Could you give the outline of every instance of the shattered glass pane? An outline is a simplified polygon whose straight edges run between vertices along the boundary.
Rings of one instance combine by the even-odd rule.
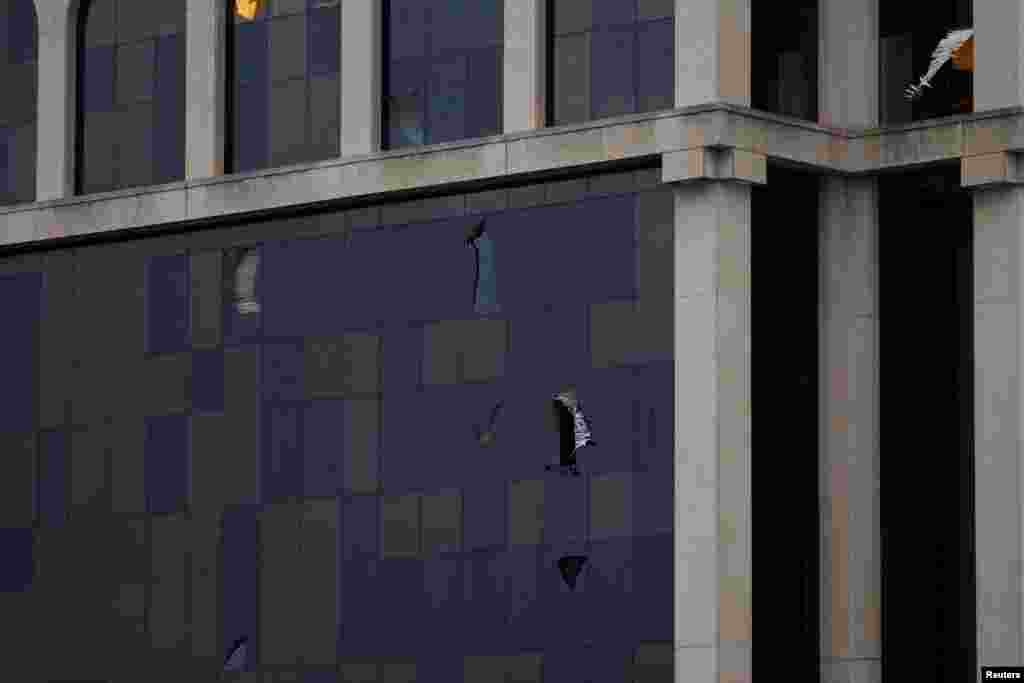
[[[240,671],[245,669],[247,657],[248,646],[247,637],[243,636],[237,640],[229,651],[225,661],[223,669],[225,672]]]
[[[242,315],[260,313],[260,305],[256,297],[256,280],[259,267],[259,252],[255,249],[249,249],[243,255],[235,272],[235,301],[238,312]]]
[[[585,556],[581,555],[571,555],[561,557],[557,563],[561,575],[563,580],[570,589],[574,591],[579,575],[589,559]]]
[[[566,471],[574,475],[579,476],[577,457],[580,449],[588,445],[597,445],[593,439],[589,422],[583,413],[582,406],[571,389],[552,396],[553,406],[558,426],[560,438],[559,459],[559,469]],[[549,465],[545,468],[550,471],[555,468]]]

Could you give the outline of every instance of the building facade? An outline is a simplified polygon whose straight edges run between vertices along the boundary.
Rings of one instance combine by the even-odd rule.
[[[727,682],[783,676],[799,681],[972,680],[982,665],[1024,665],[1022,416],[1024,344],[1024,171],[1024,7],[1004,0],[940,0],[924,17],[891,0],[0,0],[0,589],[5,681]],[[972,27],[971,53],[940,70],[918,100],[904,97],[949,29]]]

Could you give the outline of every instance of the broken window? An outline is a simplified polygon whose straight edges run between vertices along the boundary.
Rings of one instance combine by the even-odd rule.
[[[751,104],[753,108],[811,121],[817,121],[818,41],[818,0],[785,0],[781,2],[752,4],[751,58]]]
[[[593,440],[589,422],[583,412],[582,407],[575,395],[575,390],[569,389],[553,396],[552,402],[553,412],[559,432],[559,462],[557,466],[561,472],[579,476],[578,461],[578,454],[580,449],[589,445],[597,445]],[[549,471],[555,469],[555,465],[548,465],[545,469]]]
[[[880,8],[880,123],[891,125],[973,111],[973,59],[972,10],[970,0],[939,0],[930,4],[926,13],[916,7],[898,3],[883,3]]]
[[[242,671],[246,669],[248,650],[248,639],[245,635],[236,640],[228,652],[224,662],[223,671],[227,672]]]
[[[500,306],[497,301],[495,244],[486,231],[485,221],[481,221],[471,229],[466,243],[473,247],[476,258],[476,265],[474,283],[474,309],[479,315],[500,312]]]
[[[587,555],[567,555],[562,557],[556,562],[561,576],[564,582],[571,591],[574,591],[580,574],[588,561]]]
[[[235,249],[230,254],[232,268],[228,271],[233,274],[231,284],[231,300],[236,310],[239,315],[251,315],[260,313],[260,305],[257,295],[257,283],[259,271],[259,252],[256,247]]]

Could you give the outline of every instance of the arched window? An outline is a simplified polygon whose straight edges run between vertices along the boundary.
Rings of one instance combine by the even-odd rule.
[[[503,45],[504,40],[503,11],[504,3],[500,0],[386,0],[384,4],[384,147],[389,149],[493,135],[501,132],[502,118]]]
[[[2,89],[0,100],[0,205],[34,201],[36,184],[37,42],[37,27],[33,0],[0,0],[0,82]]]
[[[185,48],[185,0],[93,0],[83,7],[79,40],[78,145],[77,190],[82,194],[144,185],[170,182],[184,178]]]
[[[229,21],[228,44],[228,149],[226,155],[229,172],[243,172],[263,168],[330,159],[340,154],[339,118],[340,0],[228,0]]]

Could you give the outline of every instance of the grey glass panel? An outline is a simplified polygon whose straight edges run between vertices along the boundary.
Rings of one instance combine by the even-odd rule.
[[[153,151],[152,147],[153,133],[153,107],[149,104],[137,104],[123,110],[120,116],[121,121],[118,133],[118,172],[117,182],[119,187],[130,187],[152,183],[153,175]]]
[[[11,163],[9,175],[13,192],[18,201],[26,202],[35,200],[36,152],[36,125],[32,123],[15,129],[12,136],[9,156]]]
[[[277,16],[301,13],[305,12],[307,4],[307,0],[270,0],[269,7],[272,16]]]
[[[268,127],[268,99],[267,84],[259,82],[236,89],[234,120],[232,128],[235,172],[240,172],[265,166],[267,159]]]
[[[554,51],[554,124],[562,124],[586,121],[590,116],[590,34],[580,34],[555,38]]]
[[[105,191],[113,188],[115,176],[114,171],[114,146],[118,136],[119,115],[114,112],[85,113],[83,129],[83,191],[87,193]]]
[[[651,19],[669,18],[674,16],[674,12],[676,0],[638,0],[638,5],[637,16],[640,21]]]
[[[129,43],[157,35],[159,28],[159,13],[153,11],[152,7],[153,1],[125,0],[118,0],[116,22],[118,43]]]
[[[35,118],[36,104],[36,65],[32,63],[13,65],[0,64],[0,78],[3,84],[0,99],[0,125],[13,125],[25,123]]]
[[[92,0],[89,4],[85,27],[85,48],[94,47],[100,45],[112,45],[115,41],[115,30],[116,0]]]
[[[469,51],[469,81],[467,89],[466,116],[466,127],[463,137],[481,137],[501,133],[502,90],[503,74],[502,48],[496,47]]]
[[[339,125],[339,88],[338,75],[312,77],[310,81],[310,105],[311,135],[310,160],[318,160],[336,157],[340,154]]]
[[[156,54],[155,43],[152,39],[126,45],[118,45],[116,52],[116,96],[119,106],[142,100],[152,100],[156,68]]]
[[[297,79],[272,86],[270,94],[269,139],[269,162],[271,166],[285,165],[302,161],[306,153],[305,137],[306,125],[307,85],[305,79]]]
[[[304,15],[293,15],[284,17],[276,18],[268,22],[269,30],[269,65],[271,81],[277,82],[303,76],[306,69],[306,19]]]
[[[410,57],[423,56],[426,52],[426,44],[427,29],[425,8],[421,0],[389,0],[390,15],[389,24],[386,28],[389,39],[389,53],[386,58],[390,61]]]
[[[589,30],[592,24],[592,0],[549,0],[554,2],[554,33],[558,35]]]
[[[157,2],[151,2],[150,6],[155,15],[156,30],[159,35],[164,36],[185,33],[186,9],[186,0],[161,0]]]
[[[429,102],[429,127],[432,142],[457,139],[465,136],[466,122],[466,106],[468,79],[468,61],[466,56],[452,53],[448,53],[433,60],[430,75]]]

